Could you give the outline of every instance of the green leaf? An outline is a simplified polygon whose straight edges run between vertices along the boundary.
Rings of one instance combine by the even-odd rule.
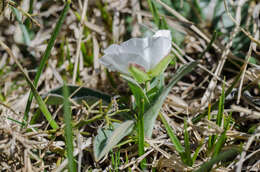
[[[151,78],[154,77],[158,76],[159,75],[164,72],[169,64],[173,59],[173,56],[171,55],[169,55],[167,56],[160,61],[155,67],[148,72],[148,74]]]
[[[197,63],[198,62],[191,62],[191,63],[183,65],[176,73],[166,88],[164,88],[155,100],[149,107],[145,112],[144,117],[144,126],[145,136],[149,138],[151,137],[154,124],[160,110],[163,104],[165,99],[171,90],[172,88],[182,77],[190,72],[196,67]]]
[[[108,95],[99,91],[85,87],[83,87],[72,85],[67,85],[71,98],[72,99],[77,102],[81,102],[83,100],[87,102],[90,105],[101,99],[102,99],[104,103],[109,104],[111,99],[111,96]],[[46,104],[51,105],[58,105],[62,104],[64,100],[62,91],[63,89],[63,87],[59,87],[52,90],[46,94],[42,95],[42,96],[43,99],[47,98]],[[77,90],[77,91],[74,95],[73,93]]]
[[[139,83],[144,83],[150,80],[150,78],[147,73],[146,73],[143,71],[132,65],[129,67],[129,71],[132,77]]]
[[[120,140],[126,136],[131,133],[134,127],[135,122],[133,120],[129,120],[120,124],[118,123],[113,123],[114,129],[99,129],[98,132],[97,136],[95,137],[93,145],[94,145],[94,156],[96,161],[98,161],[110,151]]]

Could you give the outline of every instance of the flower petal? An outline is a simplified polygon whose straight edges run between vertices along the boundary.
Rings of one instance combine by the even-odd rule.
[[[109,69],[113,71],[117,71],[121,73],[129,75],[129,73],[128,68],[130,64],[137,64],[145,68],[144,65],[145,67],[146,62],[140,56],[136,54],[124,53],[119,53],[117,54],[106,54],[101,58],[99,59],[102,64]]]
[[[152,36],[155,37],[165,37],[169,39],[170,40],[172,40],[171,34],[170,30],[159,30]]]
[[[149,59],[149,69],[153,68],[154,67],[166,56],[170,53],[171,47],[171,40],[165,37],[154,37],[150,39],[151,44],[148,48],[144,50],[144,56],[148,58],[146,59]]]
[[[152,37],[142,38],[133,38],[127,41],[120,44],[121,45],[114,44],[110,46],[104,51],[105,55],[101,58],[100,57],[100,62],[105,66],[111,70],[115,71],[116,70],[124,74],[129,74],[128,69],[130,64],[136,64],[142,66],[146,72],[157,65],[165,56],[169,54],[171,47],[171,32],[168,30],[158,30]]]
[[[151,58],[150,69],[154,68],[162,59],[170,53],[172,44],[172,39],[170,30],[158,30],[153,36],[151,41],[152,43],[151,47],[150,48],[150,54]]]

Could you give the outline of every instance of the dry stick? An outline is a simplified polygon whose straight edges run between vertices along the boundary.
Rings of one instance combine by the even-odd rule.
[[[239,87],[237,100],[237,104],[239,104],[240,101],[242,88],[245,75],[247,66],[249,62],[250,57],[252,52],[253,47],[256,43],[251,39],[250,47],[249,48],[246,58],[246,60],[242,68],[243,72],[242,71],[241,79]],[[224,2],[225,8],[228,14],[228,15],[232,20],[233,21],[237,24],[235,20],[233,18],[228,10],[225,0]],[[253,31],[255,34],[255,38],[258,38],[256,37],[259,33],[259,30],[257,30],[257,22],[256,24],[255,22]],[[255,14],[253,17],[255,18]]]
[[[93,31],[99,34],[100,35],[105,36],[106,34],[106,33],[103,28],[93,23],[89,22],[85,20],[84,21],[84,26]]]
[[[260,3],[257,5],[256,5],[253,11],[253,19],[254,19],[257,26],[257,33],[255,35],[255,39],[259,39],[260,22],[259,16],[260,14]],[[260,55],[260,52],[258,51],[257,50],[257,44],[255,43],[253,43],[253,50],[254,50],[256,54]]]
[[[88,146],[89,148],[92,142],[92,138],[88,138],[84,143],[82,143],[81,147],[77,149],[74,150],[73,155],[76,156],[81,152],[79,151],[81,151],[87,148]],[[60,172],[64,170],[68,164],[69,162],[67,157],[56,169],[52,170],[52,172]]]
[[[250,40],[258,44],[259,45],[260,45],[260,41],[256,39],[247,31],[243,28],[238,25],[240,25],[239,22],[234,19],[230,13],[227,7],[226,0],[224,0],[224,6],[228,16],[229,16],[231,20],[235,23],[237,27],[239,27],[240,30],[247,36],[248,36]],[[242,1],[241,5],[240,3],[238,3],[238,6],[242,6],[242,2],[243,3],[245,2],[243,0],[239,1],[240,2]],[[260,6],[259,8],[258,5],[256,9],[259,10]],[[254,19],[256,20],[255,17]],[[258,13],[259,15],[259,12]]]
[[[81,16],[80,22],[79,37],[77,41],[77,46],[75,60],[74,64],[73,79],[72,83],[75,84],[77,75],[78,68],[79,58],[81,46],[82,34],[84,33],[82,33],[84,28],[83,23],[84,25],[84,20],[86,15],[88,0],[85,0],[84,3]]]
[[[246,151],[250,148],[250,146],[254,140],[256,138],[260,136],[260,133],[258,133],[253,135],[249,138],[249,139],[247,143],[244,148],[244,150],[241,154],[240,160],[237,162],[237,167],[236,172],[241,172],[242,170],[243,163],[245,160],[246,155]]]
[[[260,119],[260,112],[251,110],[252,109],[248,109],[240,106],[235,105],[231,105],[232,112],[233,111],[234,111],[242,113],[248,114],[250,119]]]
[[[237,24],[235,28],[231,34],[231,35],[227,44],[222,54],[221,58],[217,67],[215,71],[215,75],[219,76],[220,75],[226,61],[227,57],[227,56],[230,52],[230,49],[232,45],[233,41],[234,38],[239,31],[239,25],[241,21],[241,8],[244,2],[245,1],[241,0],[238,2],[238,6],[236,12],[236,20]],[[201,106],[204,106],[205,104],[209,99],[212,96],[213,92],[214,91],[217,84],[217,82],[216,78],[212,78],[207,89],[202,98],[201,102]],[[225,3],[225,0],[224,1]]]
[[[250,57],[252,52],[253,42],[251,41],[249,49],[247,53],[246,60],[246,61],[242,67],[242,71],[243,69],[242,73],[239,87],[237,100],[237,104],[239,104],[241,96],[242,88],[244,80],[247,67],[247,66],[249,62]],[[254,24],[254,29],[256,28]]]
[[[146,157],[152,152],[156,149],[153,148],[151,149],[141,156],[136,159],[136,160],[129,163],[125,165],[119,167],[119,170],[122,170],[127,168],[131,166],[131,165],[138,164]]]
[[[10,110],[18,117],[21,116],[17,113],[16,112],[16,111],[9,106],[2,102],[0,102],[0,106],[1,105]],[[1,115],[1,114],[0,113],[0,115]]]
[[[185,53],[177,44],[173,43],[171,44],[175,47],[173,49],[172,47],[172,52],[185,64],[189,62],[185,62],[187,61],[181,57],[184,56],[191,62],[192,62],[195,60],[193,59],[187,55]],[[216,75],[205,67],[203,65],[199,64],[198,63],[198,67],[199,67],[203,70],[207,72],[218,80],[223,83],[227,86],[230,86],[230,84],[229,84],[222,79],[218,76]],[[180,54],[181,52],[181,56]]]

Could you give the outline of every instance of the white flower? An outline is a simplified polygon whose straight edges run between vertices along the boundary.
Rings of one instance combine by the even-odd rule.
[[[117,71],[121,73],[129,75],[128,69],[129,65],[134,65],[145,70],[147,72],[158,64],[164,57],[168,55],[171,49],[171,34],[169,30],[158,30],[152,37],[140,38],[133,38],[129,40],[118,45],[117,44],[113,44],[107,48],[104,52],[104,56],[99,59],[102,64],[109,69],[113,71]]]

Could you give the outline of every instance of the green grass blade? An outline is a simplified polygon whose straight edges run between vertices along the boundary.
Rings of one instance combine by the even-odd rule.
[[[225,120],[225,124],[224,129],[225,129],[223,133],[219,136],[218,140],[215,145],[216,145],[214,150],[213,157],[216,157],[219,153],[225,142],[227,137],[226,134],[227,131],[231,120],[231,117],[230,116]]]
[[[165,118],[163,116],[160,112],[159,114],[160,118],[162,121],[171,140],[176,150],[179,154],[183,154],[185,151],[184,147],[181,144],[179,140],[175,134],[174,133],[172,129]]]
[[[0,45],[7,51],[10,56],[15,62],[19,69],[21,71],[30,87],[34,96],[35,96],[37,102],[39,106],[39,108],[44,115],[46,119],[47,119],[50,124],[51,127],[56,130],[57,129],[59,128],[57,124],[52,118],[52,116],[48,110],[48,109],[41,97],[34,86],[34,85],[30,79],[28,75],[24,70],[22,66],[16,58],[10,49],[5,43],[0,40]]]
[[[226,131],[224,131],[219,137],[218,141],[216,142],[214,150],[213,157],[216,157],[219,153],[224,144],[226,140]]]
[[[207,52],[211,49],[213,44],[217,37],[219,33],[220,32],[214,31],[213,34],[212,39],[211,39],[209,44],[208,44],[206,48],[201,54],[199,57],[199,59],[202,59],[206,53]]]
[[[233,89],[240,80],[240,78],[242,74],[242,70],[240,70],[240,72],[237,76],[232,84],[227,90],[225,93],[225,96],[227,96],[231,93]],[[208,109],[206,109],[203,113],[196,116],[192,119],[192,121],[194,124],[197,123],[208,114]],[[213,104],[212,107],[213,110],[217,108],[218,105],[220,100],[219,100]]]
[[[224,83],[222,86],[222,93],[220,97],[218,107],[218,111],[216,120],[216,124],[221,127],[222,122],[223,118],[224,106],[225,96],[224,87]],[[218,136],[219,135],[213,135],[211,138],[211,148],[213,144],[214,146],[215,144],[215,142]],[[216,152],[216,147],[215,150]]]
[[[158,28],[160,27],[160,16],[159,16],[157,8],[155,6],[153,1],[151,0],[147,0],[148,2],[149,7],[151,12],[153,16],[154,21]]]
[[[33,83],[36,88],[38,83],[38,82],[41,75],[43,71],[45,65],[50,55],[52,49],[54,45],[54,43],[60,31],[65,18],[68,11],[70,7],[70,3],[72,3],[68,0],[66,3],[64,8],[56,25],[49,41],[46,49],[42,59],[40,65],[38,69]],[[34,92],[30,91],[29,97],[27,102],[23,120],[26,121],[28,120],[28,116],[33,97],[33,93]]]
[[[189,136],[187,128],[188,128],[187,126],[187,122],[185,118],[184,123],[184,140],[185,152],[185,156],[186,158],[184,162],[186,162],[184,163],[190,166],[192,166],[192,162],[191,153],[190,147]]]
[[[23,122],[21,122],[12,118],[8,117],[6,118],[8,119],[13,122],[14,122],[22,126],[25,126],[25,123]]]
[[[222,86],[222,93],[220,98],[218,111],[216,123],[218,126],[221,126],[223,117],[224,107],[225,96],[224,87],[224,83]]]
[[[69,99],[69,92],[67,87],[66,84],[64,84],[63,89],[64,103],[64,107],[63,105],[64,112],[65,128],[65,133],[66,145],[68,160],[68,167],[69,171],[74,172],[78,171],[77,170],[75,161],[73,155],[73,148],[74,150],[73,143],[73,131],[72,126],[71,113],[71,109]]]
[[[199,154],[200,150],[202,147],[204,143],[204,139],[202,139],[199,144],[199,145],[196,149],[193,155],[192,159],[192,163],[193,165],[196,160]]]
[[[229,160],[227,159],[233,158],[239,154],[241,152],[238,149],[232,148],[226,151],[221,153],[217,156],[212,158],[212,159],[205,163],[197,170],[194,172],[205,172],[210,171],[213,165],[220,162],[224,160]]]
[[[59,127],[56,122],[52,119],[52,116],[49,111],[46,105],[41,97],[34,86],[32,82],[30,82],[30,86],[33,94],[38,104],[41,111],[47,120],[50,124],[51,127],[56,130],[56,129],[60,128]],[[29,83],[28,79],[27,82]]]
[[[212,146],[212,135],[210,135],[208,139],[208,149],[211,150]],[[211,118],[211,113],[210,115],[211,111],[211,104],[209,104],[208,107],[208,119],[210,122]],[[212,127],[208,126],[209,129]]]
[[[33,8],[34,2],[34,0],[30,0],[28,14],[32,14],[33,12],[33,10],[34,6]],[[27,29],[29,29],[31,24],[31,21],[29,17],[24,21],[26,22],[24,22]]]

